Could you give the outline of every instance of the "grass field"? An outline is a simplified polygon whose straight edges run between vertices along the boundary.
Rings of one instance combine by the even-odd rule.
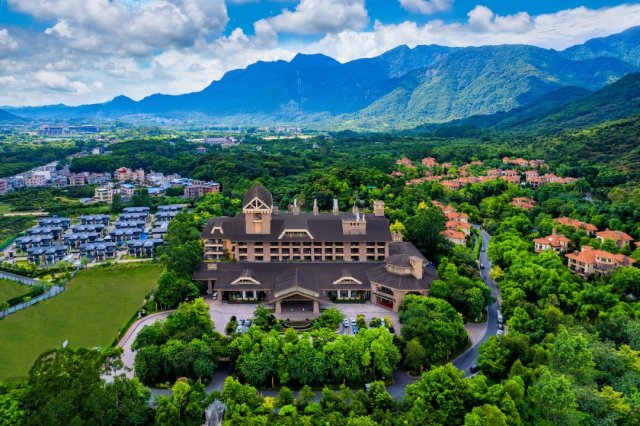
[[[30,287],[8,280],[0,279],[0,303],[12,298],[28,293],[31,289]]]
[[[131,264],[108,268],[94,268],[82,271],[77,275],[62,294],[28,309],[15,313],[0,321],[0,380],[10,380],[24,377],[37,357],[46,349],[60,347],[63,341],[68,340],[71,348],[105,346],[111,342],[120,328],[140,306],[147,293],[156,285],[161,269],[160,265],[148,264]]]

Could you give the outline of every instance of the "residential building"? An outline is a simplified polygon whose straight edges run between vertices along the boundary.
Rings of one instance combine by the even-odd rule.
[[[412,162],[409,158],[406,157],[396,160],[396,165],[399,165],[404,166],[410,168],[414,168],[414,166]]]
[[[46,186],[47,182],[47,178],[45,174],[41,173],[31,173],[26,176],[25,181],[25,186],[30,187],[42,187]]]
[[[143,240],[135,239],[127,241],[127,246],[128,254],[131,256],[147,258],[151,258],[155,256],[158,247],[162,245],[164,241],[161,239],[151,238]]]
[[[113,201],[114,189],[112,185],[105,185],[107,186],[97,187],[94,190],[94,199],[98,202],[104,202],[110,205]]]
[[[97,224],[108,225],[110,221],[110,216],[106,215],[84,215],[79,217],[80,220],[82,225],[92,225]]]
[[[116,253],[116,244],[111,242],[97,241],[97,242],[82,244],[79,248],[81,257],[84,257],[92,261],[102,261],[107,259],[114,258]]]
[[[78,249],[81,245],[95,242],[101,238],[101,234],[93,232],[89,233],[75,233],[67,234],[63,236],[64,244],[69,247],[73,249]]]
[[[427,261],[411,243],[393,241],[388,222],[384,215],[384,202],[376,201],[373,213],[361,214],[356,207],[351,213],[339,212],[336,200],[332,213],[320,213],[316,202],[312,212],[301,212],[295,201],[290,212],[283,213],[274,205],[271,193],[260,185],[254,185],[243,195],[243,212],[233,217],[217,217],[210,220],[203,233],[205,260],[192,278],[207,283],[209,292],[219,291],[222,300],[260,300],[273,305],[277,313],[306,306],[310,312],[318,313],[320,305],[331,300],[366,300],[396,311],[407,293],[428,295],[430,284],[437,276],[435,269],[426,267]],[[232,258],[237,262],[212,262],[225,256]]]
[[[525,210],[530,210],[534,208],[536,204],[536,202],[530,198],[526,197],[515,197],[510,204],[515,207]]]
[[[215,182],[209,182],[199,181],[193,180],[190,185],[189,185],[184,188],[184,195],[186,198],[193,199],[199,198],[207,194],[212,193],[218,193],[220,190],[220,184]]]
[[[129,184],[122,184],[119,189],[119,192],[121,196],[123,201],[130,201],[135,193],[135,189],[136,189],[135,185]]]
[[[566,217],[561,217],[559,218],[555,218],[554,221],[559,224],[565,226],[571,227],[576,229],[580,229],[586,232],[588,235],[593,236],[598,230],[596,226],[589,223],[584,222],[574,219]]]
[[[64,246],[52,246],[50,247],[32,247],[27,250],[28,258],[28,262],[35,264],[54,264],[63,260],[67,256],[68,248]]]
[[[86,178],[87,178],[84,173],[71,173],[68,178],[69,180],[69,186],[83,186],[87,183]]]
[[[583,246],[581,251],[566,254],[568,261],[568,266],[570,270],[584,278],[586,278],[593,274],[607,274],[612,270],[622,266],[631,266],[636,262],[633,258],[620,254],[614,254],[601,250],[594,249],[588,246]]]
[[[58,227],[64,229],[62,230],[66,230],[69,228],[71,221],[68,217],[51,217],[49,218],[44,218],[38,219],[38,225],[41,227]]]
[[[596,237],[602,245],[607,239],[613,241],[617,246],[621,248],[627,245],[631,245],[635,239],[629,235],[621,231],[610,230],[606,229],[608,230],[597,232]]]
[[[539,253],[546,250],[552,250],[559,254],[568,251],[571,240],[561,234],[557,234],[555,228],[554,228],[551,235],[542,238],[534,239],[535,248],[535,252]]]
[[[454,244],[461,245],[465,245],[466,243],[466,235],[464,232],[456,230],[451,229],[447,229],[442,232],[443,236],[449,241]]]
[[[43,236],[48,235],[52,236],[57,241],[64,232],[62,228],[54,226],[41,227],[37,226],[39,227],[34,227],[28,230],[27,232],[29,236]]]
[[[471,226],[468,222],[464,222],[455,220],[450,220],[445,223],[445,229],[446,229],[463,232],[465,236],[469,236],[471,232]]]
[[[437,166],[438,164],[435,158],[431,157],[425,157],[427,158],[423,158],[422,161],[423,166],[430,168]]]

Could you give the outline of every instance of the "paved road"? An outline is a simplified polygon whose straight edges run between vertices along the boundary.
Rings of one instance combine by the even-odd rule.
[[[481,233],[482,243],[480,255],[480,264],[484,265],[484,269],[479,269],[485,284],[490,288],[495,301],[493,304],[488,307],[488,320],[486,332],[480,341],[475,344],[464,353],[454,360],[453,363],[458,369],[465,371],[465,375],[469,375],[469,368],[473,365],[477,363],[478,353],[478,347],[491,336],[496,334],[499,328],[497,318],[498,310],[501,303],[500,297],[496,282],[489,277],[489,272],[491,268],[491,262],[488,257],[486,251],[488,247],[490,236],[485,230],[480,227],[474,225],[474,228],[479,229]]]

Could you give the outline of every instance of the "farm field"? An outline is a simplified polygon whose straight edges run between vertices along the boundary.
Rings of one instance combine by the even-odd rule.
[[[63,341],[68,340],[70,348],[106,346],[111,342],[120,328],[141,305],[144,298],[156,285],[161,269],[160,265],[152,264],[132,264],[106,268],[94,268],[79,272],[67,288],[64,293],[33,307],[9,316],[0,322],[0,380],[9,380],[24,377],[35,360],[45,350],[62,346]]]

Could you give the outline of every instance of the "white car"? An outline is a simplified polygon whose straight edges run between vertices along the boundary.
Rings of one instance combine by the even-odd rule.
[[[343,321],[343,326],[346,328],[350,327],[349,326],[349,321],[346,317]]]
[[[504,335],[504,334],[503,330],[497,330],[497,336],[501,336]]]
[[[356,323],[356,319],[357,318],[353,317],[351,319],[351,325],[356,325],[357,321]]]

